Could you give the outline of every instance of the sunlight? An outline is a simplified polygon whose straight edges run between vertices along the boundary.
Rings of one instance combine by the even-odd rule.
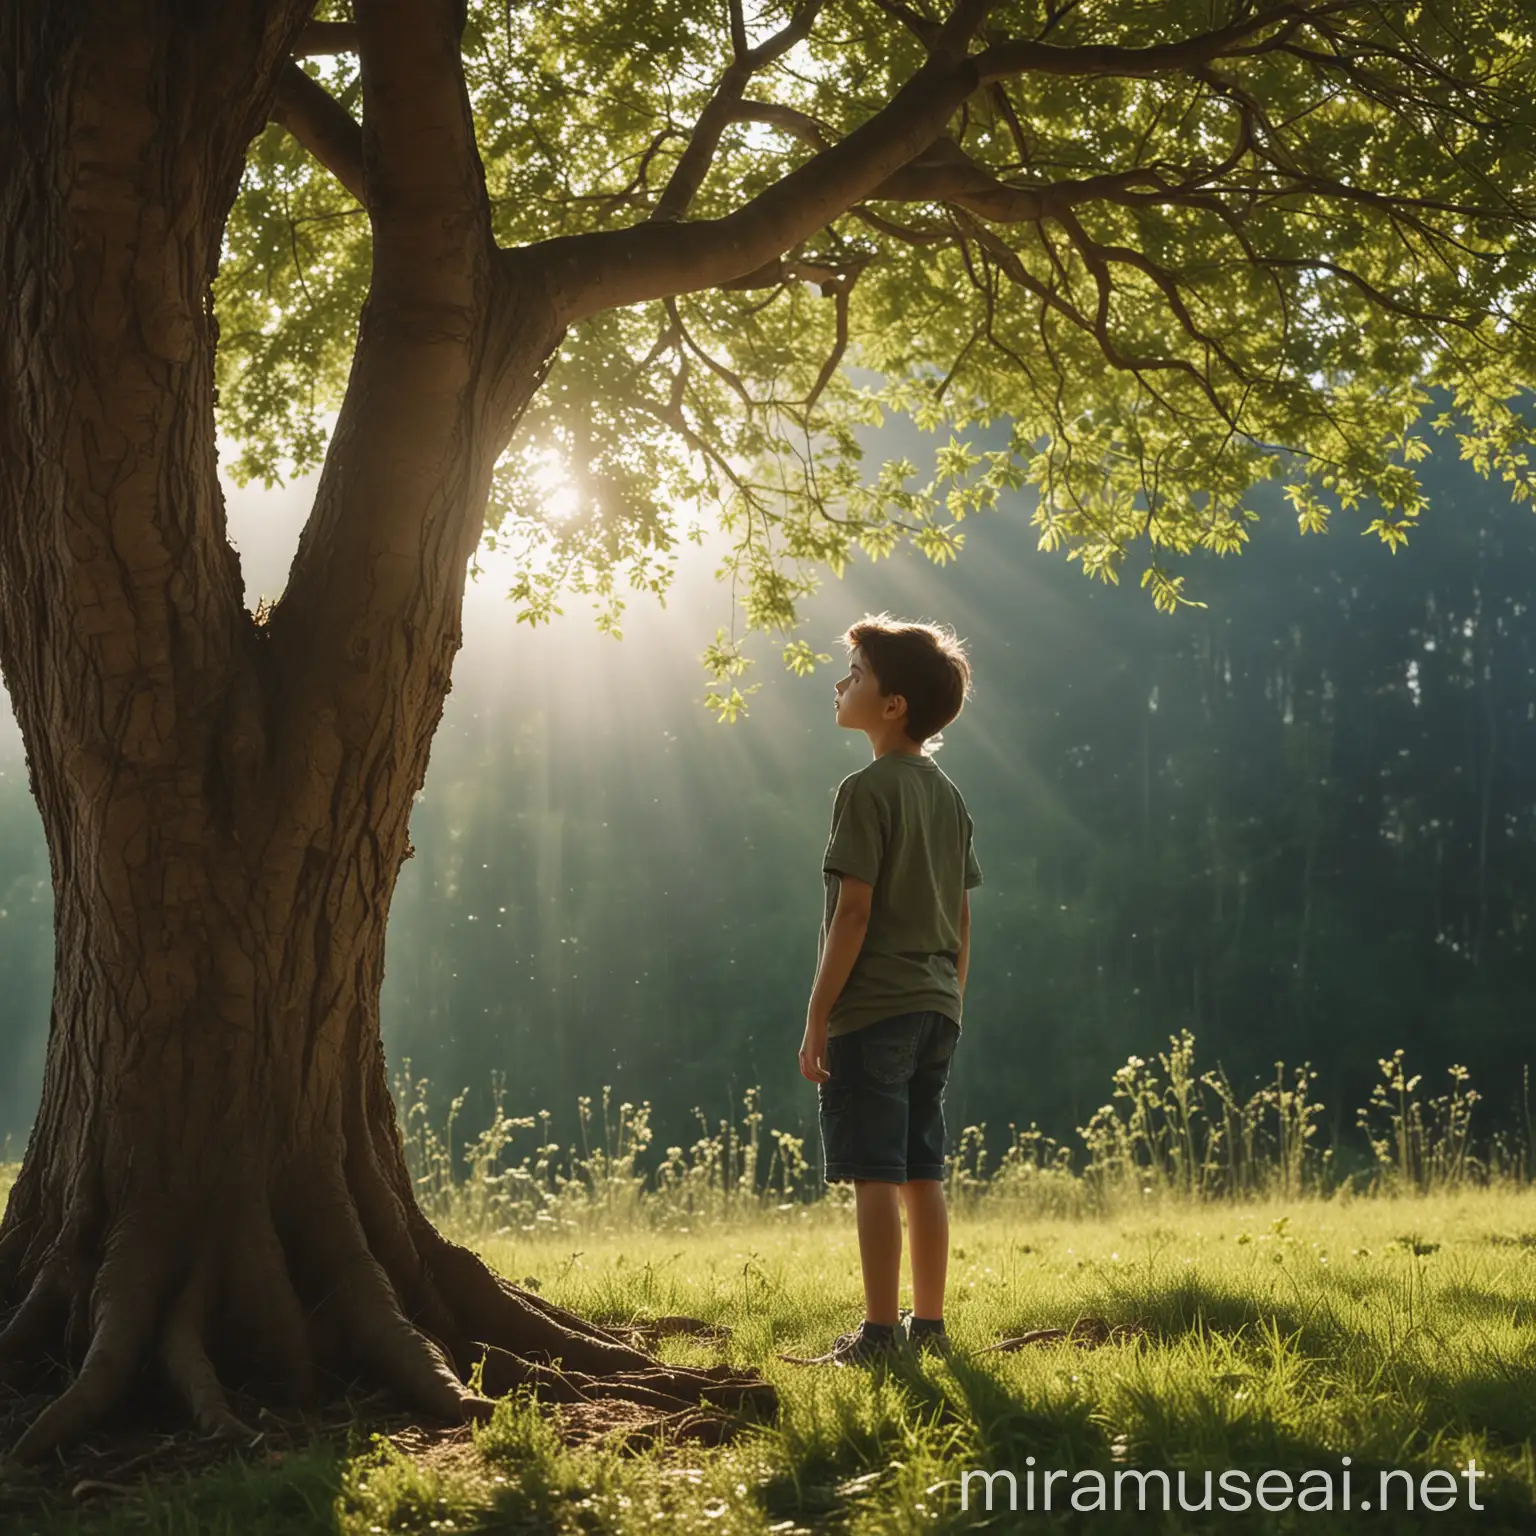
[[[546,516],[557,521],[568,521],[580,509],[579,493],[570,480],[568,470],[558,451],[552,448],[547,448],[539,454],[531,477],[541,496],[541,509]]]

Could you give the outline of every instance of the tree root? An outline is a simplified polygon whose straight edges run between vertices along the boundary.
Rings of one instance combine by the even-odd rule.
[[[657,1318],[636,1321],[629,1324],[612,1327],[612,1331],[625,1337],[633,1347],[643,1348],[654,1344],[663,1338],[681,1335],[705,1340],[712,1343],[725,1343],[732,1333],[728,1327],[692,1317],[679,1315],[665,1315]]]
[[[163,1245],[121,1223],[109,1236],[104,1259],[92,1293],[93,1337],[75,1381],[43,1411],[12,1449],[14,1459],[23,1464],[33,1462],[60,1445],[88,1431],[126,1389],[139,1364],[154,1323],[154,1315],[170,1261]]]
[[[201,1257],[172,1311],[161,1345],[163,1362],[170,1381],[187,1404],[198,1427],[205,1433],[252,1440],[256,1434],[233,1413],[205,1348],[202,1337],[207,1323],[208,1265]]]
[[[750,1406],[770,1413],[777,1405],[776,1389],[755,1373],[743,1373],[728,1364],[699,1369],[668,1366],[652,1360],[649,1369],[596,1376],[531,1361],[494,1346],[485,1346],[482,1358],[482,1391],[500,1397],[526,1384],[537,1388],[539,1395],[553,1401],[587,1401],[613,1397],[674,1412],[693,1410],[702,1404],[735,1409]]]
[[[532,1360],[562,1360],[576,1370],[598,1373],[648,1368],[655,1361],[610,1332],[499,1276],[477,1253],[447,1240],[431,1228],[433,1272],[441,1277],[443,1290],[456,1299],[456,1310],[473,1339],[511,1349]]]
[[[152,1362],[205,1435],[256,1438],[230,1405],[228,1385],[257,1393],[274,1385],[292,1401],[313,1406],[321,1366],[382,1385],[415,1411],[452,1424],[487,1420],[498,1396],[527,1387],[542,1401],[597,1411],[603,1401],[632,1405],[626,1444],[664,1433],[717,1443],[740,1428],[739,1415],[770,1419],[778,1409],[777,1391],[756,1370],[723,1364],[700,1368],[663,1364],[641,1347],[672,1331],[722,1339],[723,1335],[695,1319],[667,1319],[651,1328],[607,1329],[506,1280],[474,1252],[444,1238],[421,1216],[407,1192],[403,1203],[373,1163],[351,1173],[374,1187],[361,1199],[338,1162],[328,1176],[305,1180],[285,1204],[249,1190],[225,1206],[221,1222],[120,1217],[108,1227],[97,1268],[79,1220],[19,1245],[13,1221],[0,1228],[1,1253],[20,1255],[11,1294],[22,1298],[0,1321],[0,1378],[23,1377],[60,1353],[81,1363],[73,1379],[10,1450],[17,1463],[33,1463],[91,1429],[130,1389],[142,1366]],[[467,1385],[478,1366],[478,1391]]]
[[[0,1333],[0,1381],[11,1381],[13,1374],[18,1379],[26,1372],[35,1357],[55,1331],[58,1319],[67,1310],[67,1297],[61,1282],[61,1266],[54,1264],[40,1270],[30,1290]]]
[[[310,1237],[334,1288],[330,1298],[355,1357],[418,1410],[451,1421],[488,1416],[493,1405],[465,1388],[442,1346],[404,1316],[391,1281],[371,1251],[351,1200],[338,1198],[331,1203],[329,1218],[319,1222]]]
[[[22,1280],[30,1247],[29,1237],[33,1224],[33,1200],[30,1183],[20,1179],[11,1189],[0,1228],[0,1317],[4,1314],[30,1287],[23,1284]]]
[[[23,1266],[25,1238],[19,1223],[0,1234],[0,1315],[9,1309]]]
[[[717,1446],[727,1442],[737,1429],[736,1420],[716,1410],[697,1408],[664,1417],[633,1410],[621,1416],[613,1411],[619,1404],[599,1400],[576,1410],[570,1404],[556,1411],[563,1438],[569,1442],[573,1439],[572,1430],[577,1430],[576,1443],[593,1438],[626,1453],[642,1451],[662,1439]],[[597,1435],[578,1433],[591,1428],[594,1419],[598,1421]]]
[[[295,1291],[288,1264],[269,1210],[263,1205],[252,1219],[238,1222],[224,1250],[221,1279],[226,1315],[240,1320],[251,1356],[275,1369],[279,1385],[292,1403],[309,1406],[316,1397],[314,1362],[308,1339],[309,1324],[304,1306]]]

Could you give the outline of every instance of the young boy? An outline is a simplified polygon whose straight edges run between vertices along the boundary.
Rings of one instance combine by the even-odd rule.
[[[874,1361],[904,1342],[939,1349],[947,1343],[942,1312],[947,1270],[948,1226],[944,1194],[944,1089],[958,1037],[969,947],[969,890],[983,881],[973,846],[973,824],[957,787],[935,764],[926,743],[959,715],[970,683],[970,663],[952,631],[878,615],[855,623],[842,639],[852,649],[848,674],[836,685],[838,725],[867,734],[874,760],[839,784],[823,867],[827,893],[819,961],[800,1051],[801,1072],[817,1085],[826,1182],[853,1181],[865,1299],[865,1321],[811,1363],[853,1364]],[[902,1240],[899,1202],[905,1205],[911,1252],[913,1312],[908,1333],[899,1333],[898,1297]]]

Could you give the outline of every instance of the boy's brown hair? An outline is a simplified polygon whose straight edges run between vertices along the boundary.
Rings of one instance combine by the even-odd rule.
[[[885,613],[869,615],[852,625],[840,639],[850,649],[862,649],[884,697],[899,694],[907,701],[905,733],[928,752],[943,743],[938,733],[958,716],[970,691],[971,669],[963,644],[947,626],[899,621]]]

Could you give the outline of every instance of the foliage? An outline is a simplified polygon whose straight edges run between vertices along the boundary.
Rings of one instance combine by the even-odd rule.
[[[840,575],[856,548],[879,560],[903,540],[941,566],[964,550],[961,522],[1029,486],[1040,543],[1113,583],[1133,545],[1147,541],[1140,583],[1164,613],[1198,604],[1174,564],[1197,549],[1240,554],[1249,540],[1255,486],[1279,476],[1302,531],[1323,532],[1336,508],[1372,513],[1364,528],[1396,552],[1429,505],[1415,466],[1431,450],[1427,430],[1456,436],[1463,458],[1521,502],[1531,494],[1529,380],[1536,376],[1533,34],[1524,9],[1485,1],[1456,7],[1335,4],[1299,21],[1284,7],[1242,46],[1202,60],[1118,72],[1067,62],[980,88],[940,140],[882,189],[791,251],[760,286],[697,290],[594,315],[573,327],[499,467],[487,515],[488,541],[524,557],[512,594],[530,625],[549,620],[567,588],[597,598],[599,628],[621,634],[618,578],[665,601],[682,514],[714,510],[736,543],[725,565],[749,631],[782,635],[785,666],[801,672],[813,659],[790,634],[823,566]],[[470,3],[462,53],[497,242],[508,248],[621,227],[651,216],[732,56],[724,15],[644,0],[534,7]],[[338,407],[370,269],[368,220],[336,182],[272,125],[254,141],[216,286],[221,424],[243,446],[231,469],[239,480],[313,468],[324,454],[324,414]],[[924,60],[922,17],[900,6],[853,0],[819,8],[808,37],[756,72],[687,211],[692,219],[722,218],[870,118]],[[1010,0],[994,8],[981,41],[1045,37],[1060,50],[1168,45],[1230,19],[1193,0],[1119,0],[1087,8]],[[897,455],[865,473],[866,433],[890,414],[938,436],[929,465]],[[746,665],[734,609],[702,660],[716,686]],[[352,54],[302,66],[354,112],[361,92]],[[754,44],[786,23],[788,6],[773,2],[744,19]],[[756,684],[705,696],[721,722],[737,720]],[[1423,420],[1436,385],[1452,407]],[[1007,424],[1002,445],[980,443],[994,422]]]
[[[1452,1088],[1427,1102],[1417,1095],[1420,1075],[1407,1076],[1401,1048],[1378,1062],[1383,1077],[1373,1088],[1370,1105],[1359,1110],[1358,1123],[1370,1141],[1381,1181],[1392,1189],[1429,1193],[1486,1177],[1493,1168],[1505,1168],[1529,1174],[1531,1146],[1515,1143],[1507,1133],[1496,1134],[1486,1160],[1473,1153],[1471,1139],[1472,1106],[1482,1097],[1468,1085],[1469,1071],[1459,1063],[1448,1068]],[[1524,1077],[1527,1135],[1530,1129],[1528,1071]]]
[[[991,1170],[984,1125],[969,1125],[955,1133],[947,1189],[952,1209],[973,1216],[1012,1210],[1023,1215],[1078,1218],[1138,1208],[1149,1201],[1293,1199],[1357,1187],[1393,1194],[1455,1192],[1469,1187],[1524,1186],[1533,1167],[1529,1149],[1496,1132],[1482,1155],[1474,1152],[1466,1069],[1453,1067],[1454,1093],[1426,1104],[1417,1097],[1418,1077],[1405,1077],[1401,1049],[1380,1063],[1387,1077],[1359,1118],[1377,1157],[1375,1174],[1336,1176],[1333,1148],[1319,1149],[1313,1140],[1323,1108],[1309,1093],[1316,1071],[1275,1064],[1275,1079],[1242,1099],[1220,1069],[1196,1073],[1193,1034],[1184,1029],[1153,1066],[1135,1055],[1115,1074],[1112,1097],[1079,1131],[1082,1156],[1033,1127],[1009,1127],[1009,1141]],[[552,1114],[509,1119],[502,1110],[504,1084],[494,1083],[495,1118],[455,1157],[454,1129],[465,1095],[453,1098],[441,1133],[432,1124],[428,1080],[413,1078],[408,1058],[395,1080],[408,1161],[423,1210],[441,1227],[470,1239],[521,1238],[639,1228],[685,1233],[727,1224],[793,1221],[849,1205],[849,1186],[824,1186],[801,1138],[774,1129],[766,1133],[772,1152],[763,1160],[763,1119],[756,1087],[744,1093],[741,1120],[721,1119],[714,1130],[696,1109],[702,1135],[690,1147],[670,1146],[660,1160],[648,1160],[650,1104],[612,1106],[609,1088],[603,1088],[600,1137],[589,1095],[577,1099],[578,1141],[563,1145],[551,1137]],[[507,1153],[518,1133],[537,1128],[537,1144],[514,1164]]]
[[[428,1080],[413,1078],[408,1057],[395,1080],[407,1157],[422,1208],[444,1230],[496,1236],[633,1224],[686,1232],[702,1223],[743,1218],[758,1219],[798,1211],[810,1187],[803,1138],[770,1129],[768,1156],[763,1158],[762,1116],[755,1087],[746,1091],[741,1122],[722,1118],[713,1132],[701,1109],[695,1111],[701,1134],[690,1147],[670,1146],[652,1170],[640,1166],[652,1138],[649,1103],[612,1105],[610,1088],[602,1088],[600,1136],[589,1095],[577,1102],[579,1146],[550,1139],[551,1113],[511,1118],[503,1112],[504,1081],[493,1082],[494,1117],[454,1159],[454,1128],[466,1094],[453,1098],[441,1134],[431,1124]],[[516,1164],[502,1162],[517,1133],[538,1127],[537,1145]]]

